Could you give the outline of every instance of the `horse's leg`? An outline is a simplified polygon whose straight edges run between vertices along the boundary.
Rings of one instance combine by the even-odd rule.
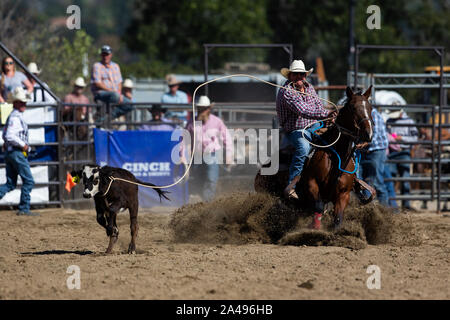
[[[334,204],[334,212],[335,218],[334,222],[335,230],[339,229],[342,225],[343,219],[343,215],[344,211],[348,204],[350,197],[350,192],[348,191],[349,192],[345,192],[338,195]]]
[[[312,223],[310,224],[310,228],[312,229],[319,230],[321,227],[321,220],[324,207],[323,201],[321,200],[320,195],[319,188],[317,183],[315,180],[311,179],[308,183],[309,189],[308,187],[309,195],[306,196],[310,199],[313,208],[314,210],[314,215]]]

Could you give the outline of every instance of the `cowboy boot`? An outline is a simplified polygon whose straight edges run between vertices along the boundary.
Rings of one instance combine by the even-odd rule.
[[[362,180],[355,178],[354,189],[354,190],[358,197],[361,203],[364,205],[372,201],[376,195],[376,190],[371,186]]]
[[[297,175],[291,182],[284,190],[284,196],[288,199],[293,199],[291,198],[298,200],[299,198],[295,190],[295,187],[298,182],[299,182],[301,175]]]

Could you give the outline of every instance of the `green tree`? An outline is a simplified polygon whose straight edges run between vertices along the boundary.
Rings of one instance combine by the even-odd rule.
[[[200,72],[203,68],[203,43],[270,43],[271,31],[267,23],[266,12],[266,0],[221,0],[186,0],[174,1],[152,0],[136,0],[133,19],[123,39],[131,50],[140,54],[140,70],[155,76],[163,76],[166,72],[189,68]],[[242,61],[250,57],[253,61],[264,60],[264,51],[242,51],[218,50],[214,53],[211,68],[222,67],[223,62],[235,59]]]

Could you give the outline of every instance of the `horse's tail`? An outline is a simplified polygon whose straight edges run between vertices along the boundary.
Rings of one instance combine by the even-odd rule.
[[[160,202],[162,197],[170,201],[170,199],[165,195],[171,192],[165,191],[163,191],[159,188],[151,188],[157,192],[160,198]],[[141,180],[136,179],[138,183],[146,186],[153,187],[158,187],[155,184],[147,182],[139,181]]]

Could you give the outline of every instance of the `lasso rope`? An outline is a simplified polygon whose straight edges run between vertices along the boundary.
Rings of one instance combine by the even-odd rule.
[[[295,91],[301,94],[309,96],[313,96],[322,100],[334,106],[338,110],[337,106],[332,102],[326,99],[318,97],[318,96],[302,92],[297,89],[288,87],[284,87],[261,79],[251,75],[245,74],[234,74],[216,78],[203,83],[198,86],[194,91],[192,99],[192,107],[193,117],[195,117],[195,99],[197,91],[202,87],[210,83],[221,80],[234,77],[247,77],[261,82],[272,86],[288,90]],[[111,181],[110,182],[107,190],[104,195],[108,193],[110,188],[113,181],[118,180],[124,181],[133,184],[139,185],[145,187],[156,189],[160,189],[169,188],[181,182],[185,177],[189,171],[191,167],[193,161],[195,150],[196,140],[196,136],[195,119],[193,119],[193,135],[194,133],[192,150],[190,159],[189,164],[185,170],[184,174],[175,182],[171,184],[164,186],[149,186],[140,184],[136,182],[131,181],[119,178],[110,177]],[[333,119],[336,117],[332,117],[320,121],[316,121],[312,123],[305,128],[307,128],[312,125],[321,121]],[[340,132],[337,140],[329,145],[330,146],[337,142],[340,136]],[[324,148],[328,146],[318,146],[310,143],[315,146]]]

